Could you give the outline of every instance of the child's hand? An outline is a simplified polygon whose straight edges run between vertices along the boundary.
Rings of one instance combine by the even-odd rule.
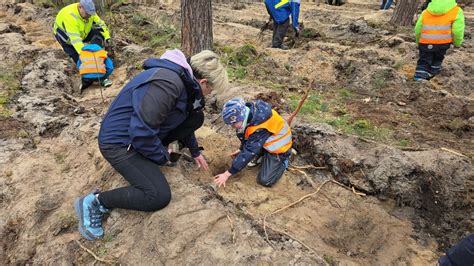
[[[219,188],[222,184],[225,188],[225,184],[227,180],[231,175],[228,171],[227,171],[223,173],[215,176],[214,179],[215,179],[214,181],[218,186]]]

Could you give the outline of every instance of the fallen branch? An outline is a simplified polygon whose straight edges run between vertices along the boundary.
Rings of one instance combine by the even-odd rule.
[[[450,149],[443,147],[439,149],[441,149],[442,150],[456,155],[470,159],[469,158],[469,157],[465,155]]]
[[[89,249],[84,246],[77,240],[75,240],[78,245],[84,250],[91,255],[98,261],[108,264],[114,264],[118,263],[117,261],[107,260],[108,259],[103,259],[99,257]]]
[[[267,235],[266,226],[266,218],[270,216],[280,212],[291,207],[307,198],[317,194],[324,185],[331,181],[332,180],[325,180],[316,190],[316,191],[306,195],[295,201],[270,213],[265,215],[263,219],[263,227],[267,242],[269,242],[268,233]]]
[[[303,96],[300,100],[295,110],[292,112],[287,120],[288,125],[291,126],[292,121],[296,115],[300,110],[314,84],[315,80],[316,79],[313,79],[310,84],[307,88],[304,95]]]
[[[302,170],[291,167],[288,167],[288,170],[292,171],[296,171],[300,173],[304,174],[305,178],[310,185],[314,188],[315,187],[315,183],[313,181],[307,174],[307,173]]]
[[[328,168],[326,167],[319,167],[312,165],[305,165],[301,166],[291,165],[291,167],[299,169],[306,169],[310,168],[320,170],[324,170]]]
[[[233,223],[229,215],[227,213],[227,218],[230,224],[232,235],[232,243],[235,243],[235,232],[234,228]]]
[[[337,181],[333,180],[330,180],[334,183],[352,192],[357,195],[362,196],[366,196],[366,194],[362,192],[359,192],[355,191],[355,190],[354,186],[350,187],[347,186]]]

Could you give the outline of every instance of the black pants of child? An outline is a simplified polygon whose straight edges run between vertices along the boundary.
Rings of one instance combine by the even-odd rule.
[[[451,266],[474,265],[474,234],[470,234],[457,243],[447,251],[445,255],[439,258],[439,266]]]
[[[261,170],[257,177],[257,183],[261,185],[266,187],[270,187],[274,185],[281,177],[288,166],[288,159],[291,153],[291,148],[288,152],[281,154],[272,154],[265,151],[263,156],[263,160],[261,166]]]
[[[116,145],[99,143],[99,147],[101,152],[105,158],[113,167],[118,172],[129,182],[130,186],[123,187],[100,193],[98,197],[101,204],[107,208],[119,208],[143,211],[157,211],[167,206],[171,199],[171,192],[170,187],[158,164],[148,159],[139,153],[132,149],[127,151],[127,147]],[[183,123],[169,133],[168,136],[161,141],[165,146],[173,141],[181,139],[188,136],[203,125],[204,117],[203,112],[197,112],[191,114]]]
[[[289,19],[286,20],[286,21],[280,24],[277,24],[274,20],[273,25],[273,31],[272,44],[272,48],[281,48],[283,43],[284,37],[286,36],[289,26]]]
[[[329,5],[333,5],[340,6],[341,4],[341,0],[327,0],[327,2]]]
[[[417,62],[417,65],[415,73],[415,79],[423,79],[428,80],[434,76],[440,73],[441,69],[441,65],[444,59],[446,53],[450,46],[450,44],[441,44],[437,45],[419,44],[419,58]]]

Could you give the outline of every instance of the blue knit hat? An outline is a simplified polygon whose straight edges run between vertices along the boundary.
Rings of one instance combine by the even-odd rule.
[[[83,7],[87,14],[91,15],[95,15],[96,13],[96,9],[93,0],[80,0],[80,5]]]
[[[222,110],[222,116],[225,123],[225,124],[230,125],[244,120],[245,118],[246,113],[245,102],[243,99],[239,98],[233,98],[225,103]]]

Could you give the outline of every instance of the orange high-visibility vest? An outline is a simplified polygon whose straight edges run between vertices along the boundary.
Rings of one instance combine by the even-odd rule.
[[[267,130],[273,134],[273,135],[268,138],[263,145],[264,149],[273,154],[279,154],[287,152],[291,148],[292,144],[292,136],[289,125],[287,123],[276,111],[272,110],[272,116],[267,120],[261,124],[253,126],[248,126],[245,131],[245,139],[246,139],[257,130],[263,128]]]
[[[82,50],[81,54],[80,55],[81,64],[79,68],[79,72],[81,75],[86,74],[104,74],[106,73],[105,60],[107,57],[107,52],[104,50],[95,51],[95,52],[90,51],[86,50]]]
[[[448,44],[453,42],[452,33],[452,24],[456,18],[458,13],[459,7],[455,5],[451,10],[444,14],[439,16],[432,15],[427,9],[422,14],[422,28],[419,43],[426,44]]]

